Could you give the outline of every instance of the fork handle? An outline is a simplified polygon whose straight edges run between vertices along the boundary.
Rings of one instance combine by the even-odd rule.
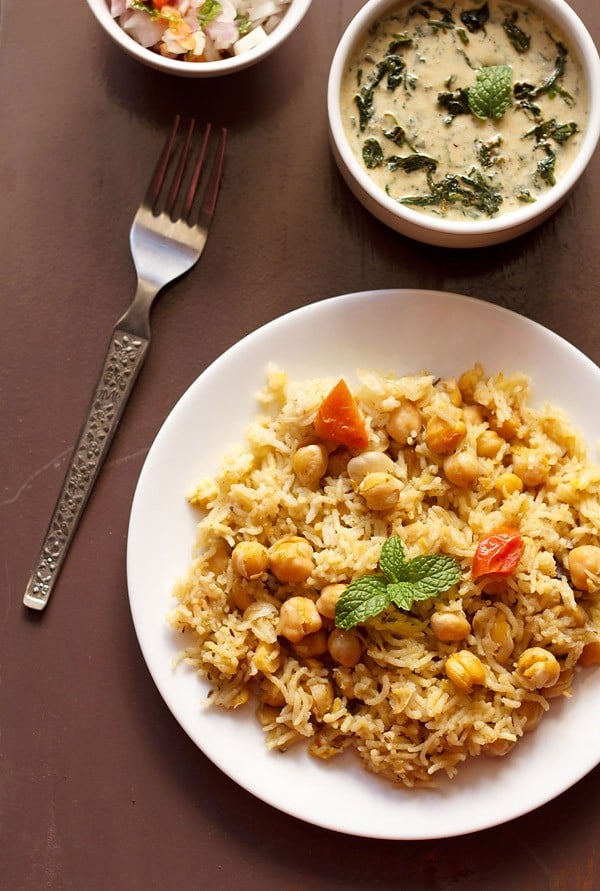
[[[103,462],[107,454],[113,437],[144,360],[150,342],[149,338],[135,336],[118,325],[113,330],[101,373],[89,407],[88,414],[76,445],[44,540],[24,597],[24,605],[36,610],[44,610]]]

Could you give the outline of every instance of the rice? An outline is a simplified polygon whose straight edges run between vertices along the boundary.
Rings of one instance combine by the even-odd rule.
[[[225,708],[254,707],[269,749],[283,750],[303,740],[314,757],[327,759],[351,748],[369,770],[405,787],[435,786],[437,773],[451,777],[469,756],[507,754],[525,733],[534,729],[557,696],[570,696],[577,672],[600,659],[600,566],[587,566],[577,588],[569,555],[576,547],[600,548],[600,469],[587,460],[585,443],[562,413],[548,404],[536,410],[529,405],[530,381],[522,374],[488,376],[478,364],[454,380],[441,380],[426,372],[401,377],[377,371],[361,371],[353,394],[368,434],[367,452],[387,453],[399,493],[392,509],[372,510],[348,473],[348,460],[360,453],[328,443],[328,467],[315,482],[301,482],[293,460],[299,448],[320,443],[314,428],[315,414],[336,380],[291,381],[281,369],[269,368],[267,386],[258,397],[260,413],[247,430],[247,442],[228,451],[215,478],[201,480],[188,498],[202,512],[190,572],[175,585],[176,606],[168,616],[171,627],[185,636],[183,660],[210,683],[209,703]],[[299,595],[317,604],[323,588],[377,573],[383,543],[393,534],[400,538],[409,559],[422,554],[446,554],[460,561],[461,580],[439,596],[413,603],[409,612],[392,606],[350,631],[360,642],[359,661],[340,665],[328,651],[334,626],[332,617],[320,616],[321,627],[296,642],[282,634],[282,604]],[[300,537],[313,556],[310,574],[303,581],[279,581],[269,565],[249,579],[239,573],[231,554],[240,542],[257,542],[269,549],[288,536]],[[501,525],[519,529],[524,549],[514,573],[473,579],[472,561],[480,539]],[[452,483],[449,460],[432,450],[425,434],[433,417],[465,426],[457,454],[476,456],[476,474],[468,485]],[[464,652],[481,665],[481,679],[466,689],[451,678],[450,661]],[[422,419],[401,443],[388,433],[397,408],[410,403]],[[524,666],[541,652],[557,669],[546,685],[532,681]],[[441,640],[433,631],[439,613],[468,629],[459,640]],[[484,440],[495,431],[497,454],[485,455]]]

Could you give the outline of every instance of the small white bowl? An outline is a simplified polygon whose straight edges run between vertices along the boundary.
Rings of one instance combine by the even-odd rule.
[[[580,19],[564,0],[530,0],[529,4],[557,25],[581,61],[589,98],[589,112],[588,125],[578,152],[570,167],[551,189],[533,203],[490,219],[475,221],[448,220],[417,211],[394,200],[375,184],[364,167],[353,153],[345,134],[340,105],[340,95],[342,78],[357,45],[374,23],[402,4],[402,0],[368,0],[349,24],[338,45],[330,70],[327,96],[330,139],[334,156],[344,180],[356,197],[376,218],[396,231],[422,242],[444,247],[469,248],[489,245],[507,241],[530,230],[545,220],[559,208],[584,171],[596,148],[600,134],[600,59],[592,38]]]
[[[280,23],[272,31],[265,40],[255,47],[237,56],[221,60],[208,62],[190,62],[164,57],[148,48],[143,47],[122,29],[111,13],[107,0],[87,0],[90,9],[107,34],[129,55],[147,65],[160,71],[185,77],[212,77],[230,74],[244,69],[255,64],[269,55],[281,45],[297,27],[310,7],[312,0],[291,0],[288,8]]]

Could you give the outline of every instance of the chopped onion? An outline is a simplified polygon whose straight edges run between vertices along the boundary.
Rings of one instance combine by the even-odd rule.
[[[176,58],[183,60],[190,58],[196,62],[200,56],[203,61],[217,61],[242,54],[265,40],[281,21],[292,0],[220,0],[213,6],[202,0],[170,0],[164,17],[159,9],[152,10],[152,14],[138,8],[131,8],[132,0],[107,0],[111,14],[131,37],[143,46],[159,52],[159,46]],[[213,13],[217,13],[209,22],[205,18]]]
[[[249,32],[234,44],[233,49],[235,54],[239,55],[258,45],[268,37],[262,26],[258,26]]]
[[[207,35],[213,40],[215,48],[218,50],[228,49],[238,38],[239,34],[237,27],[231,22],[225,22],[217,20],[207,25],[204,30]]]
[[[200,56],[204,53],[206,41],[206,37],[204,33],[200,28],[194,34],[195,47],[194,50],[194,55]]]
[[[253,632],[258,639],[272,644],[277,638],[276,627],[278,616],[278,611],[276,606],[269,602],[254,602],[244,611],[244,620],[250,623]]]
[[[274,15],[269,18],[263,25],[264,30],[268,35],[274,30],[281,21],[283,17],[282,15]]]
[[[235,4],[232,0],[220,0],[221,10],[215,21],[222,22],[234,22],[238,15],[238,11]]]
[[[244,620],[251,622],[259,618],[266,617],[270,617],[274,618],[277,614],[277,607],[272,603],[268,601],[255,601],[247,607],[244,613]]]
[[[145,12],[137,10],[129,10],[120,18],[120,23],[125,31],[144,47],[151,47],[158,43],[161,39],[165,30],[164,24],[159,21],[152,20]]]
[[[264,20],[273,15],[277,14],[279,10],[279,5],[271,0],[266,0],[266,2],[258,3],[251,6],[248,10],[248,16],[251,21]]]

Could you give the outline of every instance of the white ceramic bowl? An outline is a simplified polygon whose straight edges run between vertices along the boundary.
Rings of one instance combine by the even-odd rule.
[[[107,34],[127,53],[134,58],[155,69],[168,73],[186,77],[213,77],[234,73],[255,64],[272,53],[285,41],[300,23],[311,4],[311,0],[291,0],[289,7],[283,18],[266,39],[257,46],[238,56],[211,62],[189,62],[164,57],[148,48],[142,46],[123,30],[111,14],[107,0],[87,0],[90,9]]]
[[[509,240],[534,228],[558,209],[584,171],[596,148],[600,134],[600,60],[592,38],[580,19],[564,0],[529,0],[529,4],[557,25],[581,61],[590,103],[588,125],[576,158],[566,172],[544,196],[518,210],[480,221],[457,221],[431,216],[398,203],[373,182],[366,170],[353,153],[345,134],[340,107],[340,91],[342,78],[354,49],[370,27],[400,4],[403,0],[368,0],[349,24],[338,45],[330,70],[327,95],[330,138],[334,156],[344,180],[357,198],[375,217],[398,232],[423,242],[445,247],[466,248],[490,245]]]

